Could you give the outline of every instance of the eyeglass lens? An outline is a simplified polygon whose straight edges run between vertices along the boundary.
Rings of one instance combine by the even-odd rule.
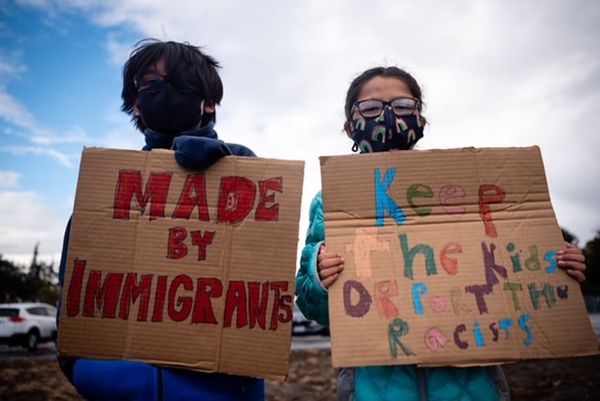
[[[369,99],[358,102],[357,106],[360,113],[363,117],[375,117],[381,114],[385,105],[390,105],[395,115],[400,116],[413,114],[417,108],[417,100],[410,98],[398,98],[389,102],[385,102],[375,99]]]
[[[165,78],[164,76],[157,74],[147,74],[140,77],[138,81],[137,79],[136,82],[137,90],[140,91],[148,89],[152,87],[157,83],[162,82]]]

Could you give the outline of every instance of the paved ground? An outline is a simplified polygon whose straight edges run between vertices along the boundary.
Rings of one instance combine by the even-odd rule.
[[[525,401],[536,400],[551,401],[600,400],[600,355],[595,357],[537,360],[505,365],[503,368],[509,381],[512,401]],[[56,362],[54,346],[47,345],[34,354],[29,354],[24,349],[10,348],[0,348],[0,400],[13,401],[81,401],[82,399],[61,373]],[[337,370],[331,366],[330,343],[326,336],[293,337],[289,375],[286,381],[267,381],[268,401],[291,401],[312,400],[333,401],[337,400],[336,393]],[[600,314],[593,314],[589,317],[600,343]]]
[[[331,342],[330,337],[326,336],[297,336],[292,338],[292,350],[294,351],[298,350],[319,349],[331,349]]]
[[[36,352],[32,353],[21,347],[16,347],[0,346],[0,361],[6,361],[23,359],[34,360],[51,360],[56,359],[56,349],[54,343],[48,343],[46,344],[40,344]]]

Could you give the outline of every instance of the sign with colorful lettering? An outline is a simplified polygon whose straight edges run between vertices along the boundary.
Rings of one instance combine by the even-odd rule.
[[[70,236],[66,274],[62,301],[58,349],[60,355],[106,359],[127,359],[198,370],[270,378],[287,376],[295,288],[294,279],[304,162],[240,157],[225,157],[206,171],[188,171],[177,164],[171,151],[145,152],[91,148],[83,152]]]
[[[345,257],[344,270],[328,292],[334,366],[413,364],[424,366],[490,364],[529,358],[545,358],[597,354],[598,348],[584,305],[578,282],[557,267],[556,254],[565,246],[550,201],[539,147],[528,148],[443,150],[395,152],[321,158],[327,247]]]

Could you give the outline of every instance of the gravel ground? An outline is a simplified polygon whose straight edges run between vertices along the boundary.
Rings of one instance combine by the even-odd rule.
[[[511,388],[512,401],[536,400],[555,401],[600,400],[600,356],[592,357],[531,361],[503,366]],[[0,359],[0,400],[11,401],[35,401],[40,400],[69,401],[81,399],[60,371],[55,359],[41,359]],[[336,401],[336,371],[331,365],[329,349],[292,351],[289,378],[285,381],[269,381],[267,390],[269,401],[319,400],[328,401]]]

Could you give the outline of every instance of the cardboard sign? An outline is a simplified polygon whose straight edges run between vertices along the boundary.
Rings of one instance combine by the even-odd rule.
[[[295,286],[294,279],[304,162],[228,156],[203,172],[185,170],[177,164],[171,151],[144,152],[104,149],[85,149],[82,158],[70,238],[67,267],[62,302],[58,349],[60,355],[107,359],[125,359],[205,371],[279,379],[287,375]]]
[[[345,269],[329,291],[329,302],[334,366],[413,364],[424,366],[451,365],[478,365],[530,358],[545,358],[597,354],[598,348],[583,302],[578,283],[557,266],[555,257],[564,244],[550,201],[539,147],[528,148],[413,151],[321,158],[327,246],[345,257]]]

